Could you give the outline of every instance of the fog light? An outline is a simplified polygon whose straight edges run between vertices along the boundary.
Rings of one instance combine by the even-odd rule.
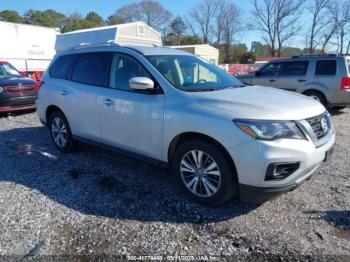
[[[292,162],[288,163],[273,163],[268,166],[265,178],[265,181],[277,180],[282,180],[293,174],[300,166],[300,162]]]

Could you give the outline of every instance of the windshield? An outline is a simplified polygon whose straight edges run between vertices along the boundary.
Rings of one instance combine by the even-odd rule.
[[[216,66],[200,59],[194,56],[178,55],[161,55],[159,56],[147,56],[147,58],[164,77],[175,87],[181,90],[193,92],[200,91],[210,91],[233,87],[244,86],[240,81],[225,72]]]
[[[21,75],[17,70],[16,68],[15,68],[11,65],[7,63],[2,63],[4,64],[0,64],[0,78],[18,77],[21,77]]]

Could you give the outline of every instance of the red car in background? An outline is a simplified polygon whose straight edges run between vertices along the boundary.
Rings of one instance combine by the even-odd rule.
[[[14,67],[6,61],[0,61],[0,113],[10,112],[15,111],[30,110],[35,108],[35,103],[37,98],[38,92],[42,84],[42,81],[36,81],[23,77],[21,73]]]

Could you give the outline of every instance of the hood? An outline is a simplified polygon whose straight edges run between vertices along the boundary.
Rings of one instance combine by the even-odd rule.
[[[35,85],[36,82],[33,80],[25,78],[0,78],[0,86],[4,87],[5,86],[15,86],[19,84],[26,85]]]
[[[193,98],[200,104],[207,107],[214,108],[231,113],[233,118],[253,119],[262,120],[300,120],[316,116],[322,114],[326,109],[318,102],[311,98],[298,94],[269,87],[253,86],[248,86],[241,88],[233,88],[207,92],[196,92],[192,93]]]

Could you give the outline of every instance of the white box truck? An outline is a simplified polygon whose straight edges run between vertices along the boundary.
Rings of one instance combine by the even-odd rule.
[[[106,44],[104,43],[112,42],[116,43],[120,45],[127,45],[134,46],[132,45],[151,46],[162,46],[161,34],[153,28],[142,22],[133,22],[124,24],[80,30],[62,34],[57,35],[57,39],[55,47],[57,52],[61,52],[84,44],[91,45]]]
[[[60,29],[32,25],[3,22],[0,21],[0,60],[8,62],[15,66],[19,71],[31,74],[33,78],[40,78],[41,74],[46,70],[53,57],[56,53],[55,48],[56,35],[60,33]]]

